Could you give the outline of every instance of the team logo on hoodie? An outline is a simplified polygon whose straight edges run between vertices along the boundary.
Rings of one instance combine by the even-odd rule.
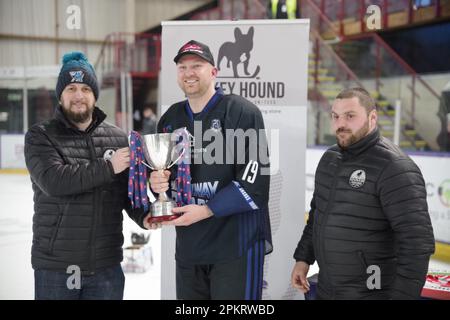
[[[351,174],[351,175],[349,179],[349,183],[351,187],[355,188],[359,188],[364,185],[364,184],[366,180],[366,174],[364,170],[360,169],[355,171]]]

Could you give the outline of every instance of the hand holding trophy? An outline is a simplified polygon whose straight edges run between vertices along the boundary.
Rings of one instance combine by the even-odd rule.
[[[190,148],[190,135],[186,128],[180,128],[171,133],[150,134],[142,136],[138,133],[134,131],[130,131],[129,142],[131,152],[130,157],[129,186],[128,194],[133,208],[138,208],[142,206],[146,213],[148,209],[147,182],[147,173],[146,166],[154,171],[151,176],[155,177],[155,172],[161,178],[153,179],[152,189],[155,193],[159,193],[158,199],[151,204],[149,215],[145,218],[144,225],[147,228],[159,227],[161,222],[176,219],[180,214],[174,214],[171,210],[179,205],[183,206],[191,203]],[[165,192],[169,185],[169,177],[167,169],[171,168],[174,164],[178,164],[178,167],[176,180],[177,202],[172,201]]]
[[[175,156],[175,149],[176,142],[171,139],[171,133],[161,133],[159,134],[150,134],[142,136],[143,142],[145,159],[147,160],[148,164],[144,162],[144,164],[153,170],[157,170],[164,177],[164,171],[172,167],[183,155],[185,150],[183,150],[176,160],[172,160]],[[177,206],[176,203],[167,196],[166,192],[160,192],[158,198],[150,207],[150,211],[151,217],[148,222],[151,223],[156,223],[175,219],[180,215],[172,213],[172,209]]]

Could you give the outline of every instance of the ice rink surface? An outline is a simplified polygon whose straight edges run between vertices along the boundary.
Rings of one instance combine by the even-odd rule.
[[[0,268],[0,299],[34,299],[34,277],[31,265],[32,223],[33,209],[33,194],[29,175],[0,174],[0,255],[1,259]],[[141,230],[125,213],[124,218],[124,234],[125,240],[124,247],[131,245],[131,232],[150,234],[149,244],[153,258],[153,263],[145,273],[125,273],[126,280],[125,285],[124,299],[138,300],[143,299],[160,300],[160,244],[161,232]]]
[[[0,255],[1,259],[0,268],[0,300],[11,299],[34,299],[34,281],[33,270],[31,266],[32,223],[33,209],[33,194],[29,175],[9,174],[0,174]],[[150,234],[149,246],[153,257],[153,263],[145,273],[125,273],[126,280],[125,285],[124,300],[159,300],[160,296],[161,248],[160,250],[161,236],[161,231],[148,231],[140,229],[125,213],[124,218],[124,234],[125,240],[124,247],[131,245],[131,232]],[[450,270],[450,264],[434,260],[430,260],[430,269],[441,270]],[[317,264],[310,269],[310,274],[317,271]]]

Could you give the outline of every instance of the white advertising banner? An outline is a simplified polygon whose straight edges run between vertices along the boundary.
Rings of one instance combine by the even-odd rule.
[[[0,79],[16,79],[31,78],[58,77],[60,69],[60,65],[50,65],[46,66],[37,66],[21,67],[23,66],[17,67],[0,67]]]
[[[450,157],[443,157],[412,154],[410,156],[416,163],[422,171],[427,188],[427,201],[434,232],[435,240],[442,243],[450,244],[450,161]]]
[[[0,155],[0,169],[22,169],[26,168],[24,154],[24,134],[7,134],[5,135],[0,135],[0,144],[1,148]]]
[[[446,244],[450,244],[450,157],[436,156],[420,154],[408,154],[411,158],[419,167],[423,175],[426,184],[427,192],[427,201],[435,238],[435,241]],[[317,166],[325,150],[321,148],[313,149],[308,148],[306,155],[307,160],[306,171],[306,192],[305,211],[309,211],[314,189],[314,177]]]
[[[290,286],[290,276],[294,263],[293,254],[304,227],[304,194],[306,138],[308,53],[309,41],[309,20],[245,20],[241,21],[178,21],[162,23],[162,55],[160,83],[160,108],[164,113],[171,104],[185,99],[184,94],[178,86],[176,78],[176,66],[173,60],[179,48],[191,39],[205,43],[210,47],[219,71],[216,81],[226,94],[232,93],[243,96],[258,106],[262,112],[270,145],[271,167],[271,180],[269,205],[274,251],[266,256],[264,274],[263,299],[302,299],[304,296]],[[161,299],[175,299],[175,232],[173,228],[163,227],[162,235]]]

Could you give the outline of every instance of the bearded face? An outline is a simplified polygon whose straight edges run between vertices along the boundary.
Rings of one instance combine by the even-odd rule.
[[[369,134],[376,126],[376,122],[377,118],[375,109],[368,114],[365,108],[361,106],[357,97],[352,98],[338,99],[333,103],[331,116],[332,118],[332,129],[335,133],[337,143],[342,149],[346,149],[351,145],[357,142]]]
[[[177,81],[179,86],[188,98],[200,98],[206,94],[214,86],[214,82],[217,72],[216,68],[204,59],[192,54],[186,54],[180,58],[177,64]]]
[[[347,127],[341,127],[336,130],[336,137],[337,143],[342,149],[346,149],[349,146],[357,142],[367,135],[369,132],[369,122],[368,117],[365,122],[361,128],[354,131],[351,129]]]
[[[83,123],[91,120],[94,108],[95,102],[95,98],[92,90],[89,86],[84,84],[75,83],[67,85],[62,93],[60,102],[64,113],[68,120],[76,124]]]

